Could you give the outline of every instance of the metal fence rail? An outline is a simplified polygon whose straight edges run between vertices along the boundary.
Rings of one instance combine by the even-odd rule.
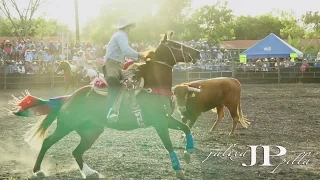
[[[263,83],[267,82],[274,83],[288,83],[297,82],[320,83],[320,67],[313,67],[314,62],[308,63],[310,64],[303,73],[301,70],[302,63],[297,63],[293,66],[276,68],[274,65],[269,67],[266,71],[261,70],[261,68],[251,64],[253,66],[245,66],[245,68],[238,62],[233,62],[230,67],[225,67],[231,65],[226,65],[223,67],[215,68],[218,66],[212,64],[213,68],[202,68],[199,66],[184,70],[175,69],[173,72],[173,80],[175,84],[178,83],[196,80],[206,79],[220,77],[234,77],[242,81],[246,82]],[[24,74],[16,72],[14,73],[8,73],[8,67],[5,62],[0,68],[0,87],[5,89],[8,88],[13,88],[29,86],[37,86],[54,87],[63,85],[65,83],[65,79],[64,75],[55,73],[56,65],[53,63],[46,65],[48,71],[41,74]],[[229,69],[223,71],[219,69]]]

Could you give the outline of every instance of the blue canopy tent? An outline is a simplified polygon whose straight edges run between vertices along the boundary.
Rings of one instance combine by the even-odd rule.
[[[290,45],[286,42],[281,39],[277,36],[272,33],[245,51],[241,53],[247,56],[247,59],[266,58],[270,57],[279,58],[284,58],[289,57],[291,53],[297,53],[298,57],[303,57],[303,53]]]

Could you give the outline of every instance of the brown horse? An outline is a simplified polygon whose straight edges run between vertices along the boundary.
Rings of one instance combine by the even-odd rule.
[[[76,69],[74,68],[77,68],[73,65],[70,65],[68,61],[61,61],[59,65],[56,70],[56,73],[58,73],[62,71],[64,72],[65,80],[66,81],[65,88],[65,94],[66,94],[70,86],[72,87],[72,92],[76,91],[75,90],[75,86],[77,83]]]
[[[113,124],[106,120],[107,111],[106,102],[106,98],[94,92],[91,86],[86,86],[79,89],[61,104],[55,104],[45,119],[36,127],[36,131],[32,137],[42,137],[50,125],[57,119],[57,126],[54,132],[44,140],[33,170],[34,176],[39,177],[45,176],[41,169],[41,164],[45,155],[49,148],[71,132],[75,131],[80,135],[81,139],[80,143],[72,153],[79,167],[84,178],[96,178],[99,176],[98,172],[89,168],[82,158],[83,154],[90,148],[104,130],[105,127],[122,131],[130,131],[141,127],[132,111],[130,101],[124,98],[122,102],[119,114],[119,120]],[[192,48],[168,39],[169,34],[166,34],[154,52],[149,53],[148,57],[152,59],[139,67],[135,76],[139,79],[140,77],[144,77],[144,88],[136,97],[137,101],[140,106],[144,127],[154,127],[169,154],[173,168],[178,178],[185,178],[183,171],[181,169],[178,157],[174,150],[169,134],[168,128],[183,131],[186,135],[187,140],[184,157],[188,164],[190,160],[190,156],[194,151],[194,146],[193,137],[188,126],[176,120],[170,116],[172,103],[171,99],[172,95],[171,89],[172,85],[172,67],[179,62],[193,62],[197,59],[200,59],[200,52]]]

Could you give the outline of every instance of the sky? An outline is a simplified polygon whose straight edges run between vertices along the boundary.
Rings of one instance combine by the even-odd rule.
[[[319,10],[319,4],[318,0],[305,0],[301,1],[283,0],[228,0],[228,7],[232,9],[235,15],[250,15],[254,16],[270,12],[274,9],[280,9],[285,11],[289,11],[291,10],[295,12],[298,17],[308,11],[315,11]],[[75,29],[74,1],[75,0],[49,0],[49,3],[43,6],[39,11],[40,14],[45,14],[45,17],[50,18],[56,19],[64,24],[68,24],[71,30]],[[98,15],[100,9],[103,5],[108,3],[108,0],[78,0],[79,4],[79,19],[80,27],[84,25],[89,19]],[[198,8],[206,4],[210,5],[216,3],[218,0],[193,0],[192,7],[194,8]],[[130,2],[130,0],[127,1]]]

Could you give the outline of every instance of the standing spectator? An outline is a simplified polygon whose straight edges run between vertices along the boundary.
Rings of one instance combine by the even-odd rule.
[[[50,55],[54,55],[55,53],[56,48],[54,44],[53,45],[53,41],[50,41],[49,43],[48,50],[49,48],[49,53]]]
[[[11,44],[8,39],[5,43],[4,50],[5,59],[8,60],[12,59],[11,58],[10,55],[11,57]]]
[[[304,58],[302,66],[301,65],[300,70],[301,72],[305,72],[306,70],[309,66],[309,65],[306,58],[305,60]]]

